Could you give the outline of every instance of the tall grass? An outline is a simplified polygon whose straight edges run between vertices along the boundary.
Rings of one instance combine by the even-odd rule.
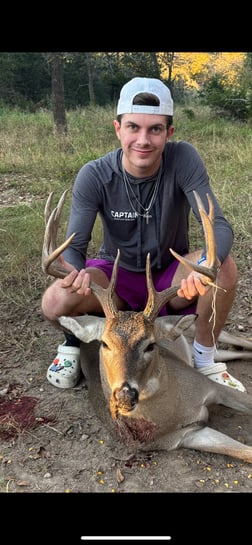
[[[41,111],[37,113],[24,113],[14,110],[0,110],[0,301],[2,309],[22,307],[33,304],[34,300],[39,299],[48,281],[41,272],[41,254],[44,226],[43,212],[46,198],[51,191],[55,191],[55,202],[64,189],[71,188],[78,171],[83,164],[106,153],[119,145],[113,129],[114,109],[110,108],[94,107],[67,113],[68,131],[67,136],[59,136],[54,129],[52,114],[48,111]],[[200,108],[195,106],[189,110],[177,107],[174,118],[175,130],[173,139],[189,141],[197,148],[205,163],[210,177],[211,183],[226,216],[232,224],[235,234],[233,253],[237,259],[241,271],[250,265],[251,236],[252,136],[251,126],[218,117],[216,119],[207,108]],[[202,246],[202,236],[192,216],[191,221],[191,248]],[[97,221],[90,247],[90,254],[95,254],[101,238],[100,222]],[[65,204],[59,236],[59,241],[64,239],[69,209],[70,197]]]

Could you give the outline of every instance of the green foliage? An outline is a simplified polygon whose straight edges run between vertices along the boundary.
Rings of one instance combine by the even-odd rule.
[[[33,109],[35,103],[37,107],[39,106],[45,106],[48,93],[51,93],[51,80],[45,60],[44,53],[22,52],[17,53],[11,52],[0,52],[0,78],[1,100],[9,105],[25,109]]]
[[[252,93],[251,78],[251,53],[246,53],[166,52],[119,52],[62,52],[64,67],[64,103],[67,111],[87,107],[92,103],[102,106],[115,106],[122,86],[129,79],[137,76],[161,78],[170,88],[176,102],[184,105],[191,96],[197,97],[199,92],[203,93],[205,101],[209,95],[211,107],[216,106],[224,112],[230,112],[240,119],[248,119],[244,113],[241,102],[243,99],[248,100],[248,95]],[[41,109],[51,109],[52,93],[51,70],[52,54],[40,52],[0,52],[0,106],[8,105],[17,109],[33,112]],[[211,81],[214,77],[223,82],[225,87],[226,98],[229,103],[223,107],[224,98],[220,89],[218,95],[214,92],[213,85]]]
[[[188,119],[191,120],[195,119],[195,113],[193,109],[189,108],[183,108],[183,112]]]
[[[250,117],[252,105],[251,106],[251,101],[247,95],[245,89],[238,87],[231,87],[228,85],[225,77],[219,75],[215,75],[205,83],[199,93],[200,98],[202,99],[202,103],[207,104],[217,112],[222,112],[230,117],[234,119],[246,120]]]

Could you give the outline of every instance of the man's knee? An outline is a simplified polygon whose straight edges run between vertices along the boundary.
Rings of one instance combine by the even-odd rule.
[[[41,310],[44,317],[53,322],[57,320],[57,316],[55,312],[56,305],[54,304],[56,303],[53,297],[53,295],[50,288],[48,288],[45,292],[42,297],[41,306]]]
[[[229,290],[235,287],[237,283],[238,279],[238,269],[235,260],[229,255],[228,255],[221,265],[218,275],[219,281],[221,282],[222,286]]]

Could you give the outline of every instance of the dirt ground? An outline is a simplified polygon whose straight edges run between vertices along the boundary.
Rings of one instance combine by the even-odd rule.
[[[115,444],[94,413],[88,399],[87,387],[84,376],[74,389],[62,390],[54,387],[45,379],[48,366],[55,357],[58,344],[62,342],[64,336],[43,319],[40,309],[41,298],[32,301],[28,308],[15,308],[10,304],[2,306],[0,317],[1,344],[0,354],[0,493],[91,493],[112,495],[130,493],[229,493],[252,492],[252,465],[223,455],[210,454],[182,448],[171,452],[158,451],[131,456],[122,445]],[[251,309],[251,266],[248,258],[248,267],[242,271],[233,308],[226,325],[226,331],[251,337],[252,314]],[[210,425],[247,444],[252,444],[252,418],[220,406],[211,412]],[[248,392],[252,395],[252,362],[238,360],[228,363],[228,370],[243,382]],[[7,192],[2,194],[7,200],[2,199],[3,204],[20,204]]]
[[[159,492],[215,493],[252,492],[252,465],[228,457],[183,449],[170,452],[156,452],[142,453],[136,456],[129,455],[123,446],[115,445],[89,405],[86,383],[84,377],[74,389],[63,390],[53,387],[46,379],[47,367],[54,357],[57,346],[62,340],[62,335],[46,322],[40,314],[40,299],[30,308],[12,312],[11,307],[1,315],[1,328],[4,340],[0,350],[1,365],[0,380],[0,492],[68,493],[142,493]],[[218,408],[211,413],[210,425],[248,444],[252,444],[252,419],[225,408]],[[249,286],[249,272],[240,285],[232,312],[226,328],[231,332],[238,331],[249,337],[251,329],[251,308],[248,297],[244,297],[244,285]],[[252,362],[233,361],[228,364],[229,370],[245,384],[248,393],[252,394]]]

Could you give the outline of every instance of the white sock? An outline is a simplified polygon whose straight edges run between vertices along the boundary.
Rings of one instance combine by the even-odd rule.
[[[193,346],[194,360],[194,364],[195,368],[198,368],[205,367],[214,363],[214,346],[210,347],[207,347],[202,345],[195,340],[194,339]]]

